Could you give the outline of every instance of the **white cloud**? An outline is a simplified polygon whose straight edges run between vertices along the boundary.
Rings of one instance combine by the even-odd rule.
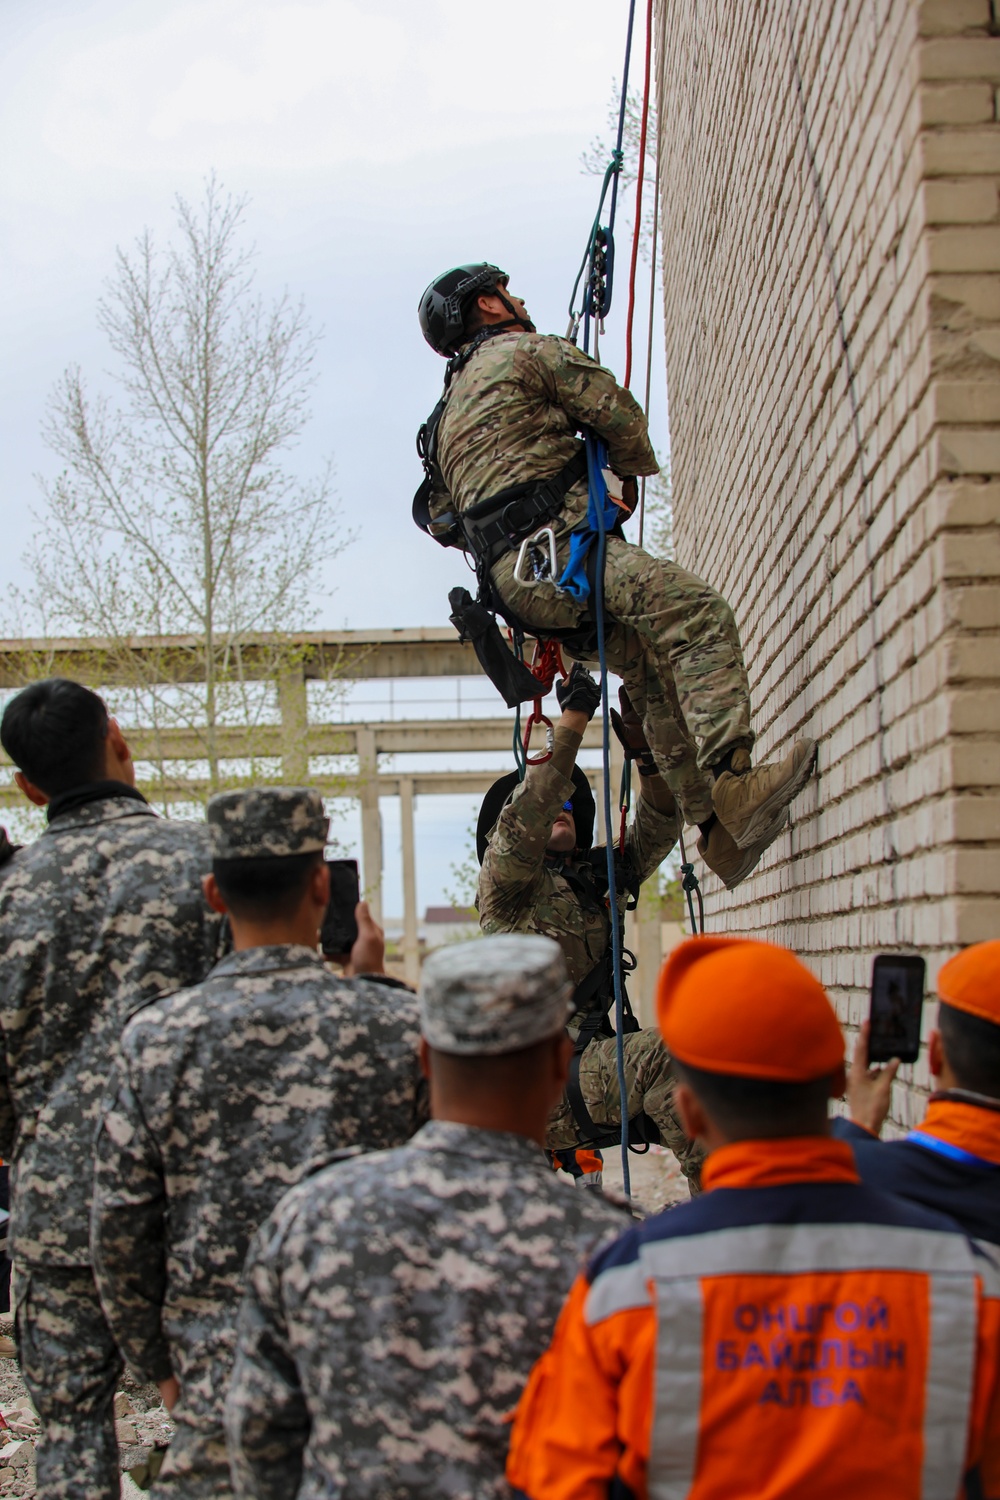
[[[22,40],[18,83],[9,93],[2,113],[32,151],[40,144],[59,162],[81,173],[204,169],[206,159],[222,171],[245,165],[300,174],[352,161],[376,163],[397,160],[456,144],[485,144],[557,130],[582,130],[602,115],[610,73],[616,66],[602,38],[614,35],[614,8],[593,0],[511,0],[502,11],[466,0],[363,0],[297,0],[216,0],[126,7],[106,0],[47,32],[42,53],[32,47],[30,32]]]

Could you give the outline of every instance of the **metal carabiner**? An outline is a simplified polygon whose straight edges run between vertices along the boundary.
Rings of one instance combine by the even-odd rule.
[[[513,576],[514,581],[526,587],[532,587],[543,581],[555,581],[558,570],[556,543],[552,526],[542,528],[522,541],[515,566]],[[526,561],[530,564],[533,576],[529,578],[522,576],[522,570]],[[544,550],[547,540],[548,554]]]
[[[541,699],[536,699],[534,708],[526,723],[523,739],[523,745],[526,765],[537,765],[544,764],[552,758],[554,747],[554,730],[551,720],[541,712]],[[535,724],[545,725],[546,731],[546,749],[542,754],[533,756],[529,753],[529,748],[532,730]]]

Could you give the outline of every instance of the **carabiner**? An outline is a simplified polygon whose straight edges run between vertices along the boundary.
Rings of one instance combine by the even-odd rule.
[[[525,537],[521,544],[514,570],[513,577],[515,582],[527,587],[532,587],[543,581],[554,581],[558,571],[556,544],[552,526],[540,528],[533,536]],[[533,576],[529,578],[521,575],[526,561],[529,563]],[[547,556],[544,548],[547,540],[548,550]]]
[[[541,710],[541,699],[536,699],[534,708],[527,720],[524,733],[523,744],[526,765],[539,765],[548,762],[552,757],[554,749],[554,729],[551,721]],[[536,724],[544,725],[546,730],[546,749],[542,754],[533,756],[529,753],[529,748],[532,730]]]

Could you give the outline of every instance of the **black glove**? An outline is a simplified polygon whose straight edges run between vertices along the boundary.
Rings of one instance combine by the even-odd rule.
[[[575,662],[568,676],[556,684],[556,695],[561,709],[582,712],[587,715],[588,720],[592,718],[601,702],[601,686],[579,662]]]
[[[623,685],[619,690],[620,714],[611,708],[610,714],[612,726],[624,749],[627,758],[636,762],[640,774],[645,776],[658,775],[658,768],[645,736],[642,721],[632,704],[626,689]]]

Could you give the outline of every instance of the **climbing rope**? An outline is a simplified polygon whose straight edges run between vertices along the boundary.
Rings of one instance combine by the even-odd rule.
[[[634,24],[635,0],[630,0],[622,84],[615,146],[603,178],[597,210],[591,227],[585,252],[575,279],[568,306],[569,320],[567,338],[575,342],[582,321],[583,327],[583,351],[589,354],[591,322],[595,321],[598,327],[611,308],[614,276],[614,236],[619,178],[624,161],[623,143],[628,93],[628,82]],[[609,188],[611,193],[608,224],[603,228],[600,221]],[[583,281],[583,296],[580,310],[576,309],[577,295]]]
[[[615,1007],[616,1056],[620,1103],[623,1192],[629,1197],[631,1192],[628,1137],[628,1095],[624,1056],[624,992],[622,974],[622,936],[618,910],[615,862],[615,842],[612,836],[610,740],[611,732],[607,674],[604,597],[604,573],[606,553],[607,527],[605,511],[607,500],[600,443],[588,429],[585,433],[590,497],[589,516],[596,518],[597,542],[596,570],[593,593],[601,687],[603,730],[602,759],[608,900],[612,945],[612,967]]]
[[[608,498],[603,473],[606,461],[596,436],[588,429],[584,434],[587,457],[589,497],[588,526],[595,528],[597,552],[593,596],[601,684],[603,793],[615,1011],[616,1056],[620,1103],[622,1177],[625,1195],[631,1192],[628,1137],[628,1095],[624,1056],[624,991],[622,974],[623,948],[618,906],[611,801],[611,727],[607,675],[604,584],[608,522]],[[623,161],[623,143],[636,0],[630,0],[616,142],[602,184],[598,206],[570,299],[568,336],[574,343],[582,322],[584,353],[590,352],[592,323],[596,358],[598,329],[611,307],[614,273],[614,229],[619,179]],[[647,59],[650,55],[652,4],[647,0]],[[629,298],[633,306],[636,256],[632,256]],[[609,188],[611,195],[607,227],[600,223]],[[647,60],[644,119],[648,118],[649,65]],[[629,370],[631,363],[631,317],[627,328]],[[577,294],[583,281],[581,310],[576,310]]]

